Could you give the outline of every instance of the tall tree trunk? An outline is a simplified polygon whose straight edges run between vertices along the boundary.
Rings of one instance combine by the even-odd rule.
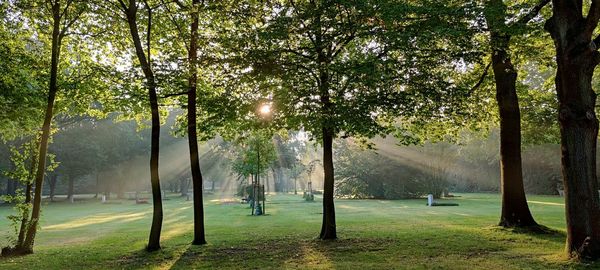
[[[188,80],[189,85],[187,110],[188,138],[193,186],[194,214],[194,234],[193,245],[201,245],[206,244],[204,220],[203,195],[203,180],[199,163],[198,148],[196,125],[197,125],[196,112],[197,80],[197,40],[199,20],[198,16],[199,0],[192,0],[192,18],[191,27],[190,46],[188,55],[190,66],[190,76]]]
[[[150,50],[150,42],[152,25],[152,12],[149,6],[145,2],[148,13],[147,43],[148,53],[147,58],[144,52],[138,30],[137,21],[137,5],[136,0],[129,0],[129,7],[123,6],[126,15],[137,57],[139,61],[147,83],[149,99],[151,110],[151,147],[150,170],[153,205],[153,215],[150,233],[146,250],[153,251],[160,249],[160,237],[162,226],[163,214],[160,182],[158,169],[159,165],[159,150],[160,124],[155,77],[151,67]]]
[[[334,128],[329,119],[333,114],[333,105],[330,100],[329,87],[329,76],[328,65],[331,61],[325,52],[323,41],[323,36],[321,28],[321,15],[319,10],[319,13],[315,20],[315,25],[318,26],[315,35],[315,48],[317,52],[317,59],[319,66],[319,86],[320,102],[322,106],[321,117],[323,118],[322,129],[323,151],[324,184],[323,201],[323,217],[322,226],[319,238],[323,240],[331,240],[337,238],[335,217],[334,196],[334,177],[333,154],[333,146]],[[312,195],[313,188],[311,183],[309,192]],[[311,182],[310,177],[312,170],[309,171],[309,183]]]
[[[595,113],[596,95],[591,86],[592,77],[595,68],[600,61],[600,55],[597,51],[598,45],[598,38],[592,41],[592,35],[597,25],[600,12],[600,8],[597,2],[593,2],[587,18],[582,17],[582,7],[570,2],[562,1],[553,1],[553,16],[546,22],[546,28],[550,33],[554,41],[556,49],[557,72],[555,80],[559,104],[559,120],[561,135],[562,169],[564,188],[567,230],[566,250],[572,256],[584,259],[600,259],[600,207],[596,169],[596,144],[598,137],[598,121]]]
[[[521,140],[520,110],[516,88],[517,72],[512,64],[510,56],[507,52],[509,44],[510,37],[501,35],[497,33],[492,33],[492,41],[497,47],[493,49],[492,56],[492,67],[494,72],[496,88],[496,97],[498,104],[500,119],[500,149],[501,159],[500,163],[501,175],[502,209],[500,221],[499,225],[505,227],[529,227],[537,225],[531,214],[528,206],[524,189],[522,171]]]
[[[21,253],[33,253],[33,247],[41,211],[41,202],[43,182],[46,168],[46,158],[52,118],[53,118],[54,101],[58,90],[57,80],[58,72],[58,67],[62,35],[60,33],[61,13],[60,1],[56,1],[52,6],[53,27],[52,34],[51,64],[49,88],[47,104],[41,134],[37,168],[36,169],[34,194],[32,212],[25,239]]]
[[[333,135],[331,131],[326,128],[323,128],[323,151],[324,184],[323,203],[323,222],[319,239],[337,239],[336,228],[335,215],[334,198],[333,194],[334,190],[334,178],[333,155]]]

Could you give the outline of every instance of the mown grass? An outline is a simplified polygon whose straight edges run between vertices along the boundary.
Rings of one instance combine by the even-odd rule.
[[[164,204],[165,213],[162,238],[163,250],[150,254],[143,250],[148,235],[152,205],[137,205],[132,201],[122,201],[118,204],[102,204],[96,201],[85,201],[72,204],[64,202],[46,204],[43,211],[42,230],[38,233],[34,255],[0,259],[0,269],[227,269],[600,269],[600,264],[577,263],[566,259],[564,252],[564,207],[562,198],[550,196],[529,196],[530,207],[538,222],[554,230],[545,234],[526,233],[502,229],[496,226],[500,209],[499,196],[495,194],[465,194],[447,201],[461,204],[453,207],[427,207],[424,200],[336,200],[338,241],[321,241],[316,239],[321,223],[321,202],[304,202],[299,195],[279,194],[268,196],[267,216],[253,217],[247,205],[239,204],[237,199],[212,196],[206,198],[206,227],[208,244],[204,246],[191,246],[192,226],[192,202],[172,195]],[[10,228],[5,218],[0,223],[0,245],[5,245]],[[6,217],[12,210],[8,207],[0,207],[0,217]]]

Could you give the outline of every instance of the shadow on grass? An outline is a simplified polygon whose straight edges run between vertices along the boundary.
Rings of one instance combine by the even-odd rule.
[[[26,264],[20,259],[10,263],[6,269],[53,269],[57,268],[98,269],[145,269],[149,268],[166,269],[364,269],[386,269],[405,268],[430,269],[434,268],[445,269],[557,269],[561,268],[584,269],[598,269],[599,264],[587,264],[567,261],[555,252],[564,240],[564,233],[553,231],[548,234],[513,233],[509,230],[497,227],[488,229],[464,229],[448,228],[436,230],[426,229],[415,229],[408,231],[400,231],[385,235],[361,235],[367,232],[361,230],[356,232],[340,231],[340,239],[332,241],[324,241],[308,238],[306,234],[280,236],[266,235],[264,240],[250,240],[238,239],[221,242],[216,241],[203,246],[192,246],[187,241],[192,239],[190,234],[177,235],[171,240],[163,241],[163,249],[149,253],[142,249],[143,241],[132,242],[131,238],[109,238],[82,246],[74,246],[60,252],[48,251],[32,255]],[[541,252],[531,249],[532,245],[540,245],[541,250],[546,239],[553,242],[552,247]],[[111,246],[119,247],[108,253],[100,252],[99,247],[107,248]]]
[[[511,233],[519,235],[524,235],[537,238],[538,239],[560,243],[564,243],[566,240],[566,232],[547,227],[543,225],[537,225],[539,226],[525,227],[516,227],[508,228],[500,226],[494,226],[490,227],[490,230],[496,232],[502,232]]]
[[[116,266],[128,269],[153,267],[157,266],[162,269],[188,269],[192,268],[209,269],[347,269],[389,269],[404,265],[422,267],[433,266],[445,268],[459,265],[460,261],[473,258],[483,261],[496,259],[497,263],[492,265],[499,266],[505,262],[504,253],[509,251],[500,243],[482,240],[479,234],[462,232],[438,235],[434,234],[420,235],[403,234],[398,237],[367,237],[343,238],[331,241],[324,241],[316,239],[301,239],[289,237],[260,241],[232,242],[199,246],[183,245],[167,247],[155,253],[148,253],[142,250],[130,253],[113,262]],[[528,255],[522,255],[520,259],[526,260]],[[463,239],[457,241],[457,235]],[[531,263],[540,263],[532,259]]]

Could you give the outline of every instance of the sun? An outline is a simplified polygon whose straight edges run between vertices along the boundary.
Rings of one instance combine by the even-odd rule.
[[[269,115],[271,112],[271,106],[269,104],[265,104],[260,107],[259,111],[261,115]]]

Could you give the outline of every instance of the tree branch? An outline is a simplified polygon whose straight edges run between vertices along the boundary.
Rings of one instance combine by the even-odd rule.
[[[128,7],[123,1],[124,0],[118,0],[118,1],[121,6],[121,9],[122,7],[124,13],[127,13],[129,8]]]
[[[182,92],[176,93],[166,94],[160,97],[163,98],[167,98],[177,96],[188,95],[189,93],[189,91],[184,91],[186,92]]]
[[[151,66],[151,38],[152,18],[152,10],[149,5],[147,0],[144,0],[144,4],[147,10],[148,14],[148,18],[147,35],[146,40],[147,38],[147,61],[149,66]]]
[[[185,9],[186,8],[185,5],[178,0],[176,0],[172,1],[182,9]]]
[[[307,35],[314,47],[315,46],[316,48],[316,42],[314,38],[312,37],[308,27],[306,26],[302,20],[300,20],[300,22],[301,26],[305,29],[307,29]],[[298,10],[296,5],[294,1],[293,0],[289,0],[289,2],[293,9],[296,14],[299,18],[302,17]]]
[[[180,25],[173,16],[173,11],[172,13],[169,7],[164,1],[165,0],[161,0],[166,9],[170,19],[175,26],[179,35],[181,41],[182,39],[186,49],[189,53],[189,46],[185,37],[184,31],[182,30]],[[173,3],[176,3],[179,8],[183,10],[183,9],[187,9],[186,8],[183,4],[178,1],[173,1]]]
[[[62,39],[66,34],[68,30],[80,17],[85,11],[85,10],[83,7],[70,21],[66,21],[66,24],[60,32],[59,37]]]
[[[537,16],[542,9],[548,4],[552,1],[550,0],[540,0],[540,2],[533,7],[530,11],[518,20],[514,22],[512,26],[517,26],[517,27],[526,25],[527,23]]]
[[[331,59],[334,59],[353,39],[354,41],[355,36],[355,32],[353,31],[349,36],[340,43],[334,46],[333,50],[331,52],[331,56],[330,54]]]
[[[486,78],[490,67],[491,67],[492,63],[492,61],[491,60],[485,68],[484,71],[481,76],[479,80],[469,91],[467,95],[467,96],[471,96],[475,90],[481,86]]]
[[[290,53],[298,56],[309,60],[314,61],[317,59],[309,55],[303,54],[302,52],[291,49],[283,49],[285,50],[280,50],[280,52],[285,53]]]
[[[587,37],[585,38],[590,37],[593,35],[594,31],[596,28],[600,19],[600,0],[592,0],[591,6],[587,16],[585,26],[583,34]]]
[[[71,0],[67,1],[67,2],[64,9],[63,10],[60,15],[61,18],[67,14],[67,11],[73,1],[74,0]]]
[[[596,50],[600,49],[599,46],[600,48],[600,35],[598,35],[592,42],[594,46],[594,50]]]

